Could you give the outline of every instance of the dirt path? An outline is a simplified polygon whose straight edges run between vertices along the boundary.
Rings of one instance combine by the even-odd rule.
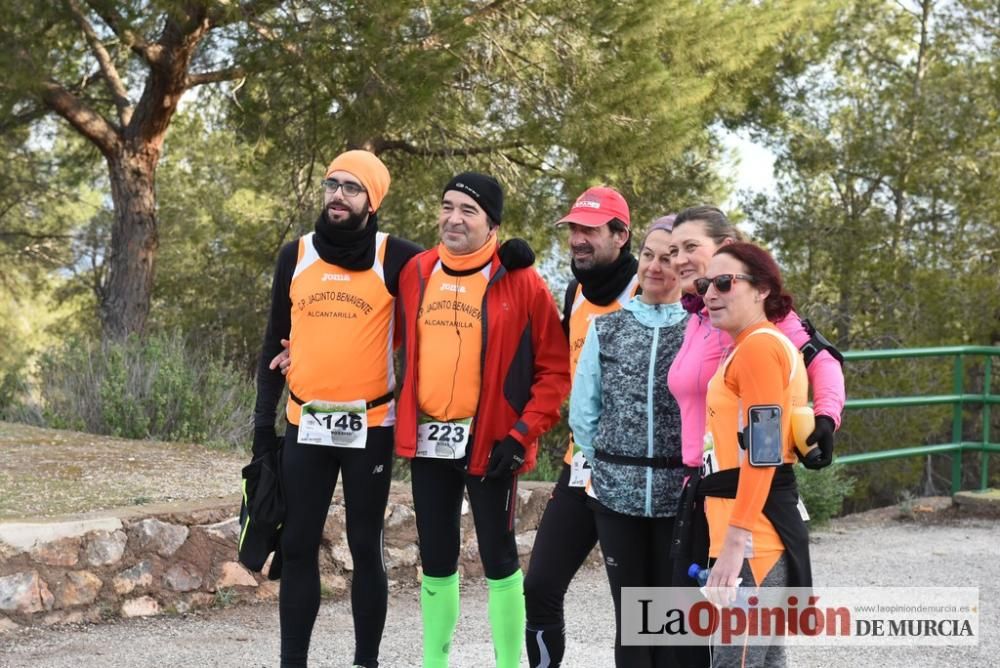
[[[898,522],[890,512],[863,521],[847,518],[826,531],[815,533],[812,552],[817,585],[979,586],[982,609],[980,646],[971,648],[906,647],[790,650],[789,668],[825,668],[833,666],[926,667],[985,668],[998,665],[1000,620],[1000,520],[947,518],[913,522]],[[277,607],[274,603],[177,617],[138,620],[94,626],[33,629],[0,636],[0,666],[8,668],[107,668],[218,667],[246,668],[278,665]],[[571,587],[567,602],[569,646],[565,667],[612,667],[613,615],[603,571],[588,570],[581,573]],[[381,656],[386,668],[419,667],[420,640],[418,591],[407,589],[393,593]],[[490,649],[484,584],[477,580],[464,588],[462,599],[462,617],[453,647],[452,667],[475,668],[489,665]],[[323,603],[314,635],[311,666],[349,666],[352,643],[349,609],[345,601]]]
[[[239,491],[240,469],[248,460],[248,455],[232,451],[212,450],[199,445],[121,439],[78,432],[40,428],[0,421],[0,521],[22,518],[36,518],[149,504],[233,496]]]

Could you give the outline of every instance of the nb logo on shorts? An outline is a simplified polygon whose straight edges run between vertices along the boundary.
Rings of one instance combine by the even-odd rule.
[[[618,565],[614,557],[609,556],[605,558],[606,565],[610,567],[617,567]]]
[[[349,282],[351,280],[349,275],[345,274],[328,273],[324,273],[321,280],[322,282],[331,281]]]
[[[383,472],[384,468],[384,465],[379,464],[374,467],[372,474],[375,475]]]

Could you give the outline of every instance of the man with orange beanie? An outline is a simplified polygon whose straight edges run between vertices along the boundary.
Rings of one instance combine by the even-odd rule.
[[[337,156],[325,171],[323,209],[312,232],[280,249],[272,290],[272,304],[257,375],[258,394],[255,410],[254,457],[281,449],[281,471],[286,513],[280,543],[282,584],[280,592],[281,666],[305,666],[320,597],[318,550],[338,474],[342,476],[348,545],[353,559],[352,607],[355,635],[355,667],[378,667],[378,651],[386,616],[387,580],[382,557],[382,531],[391,474],[395,418],[393,351],[396,300],[401,269],[421,249],[413,243],[378,231],[378,211],[391,183],[388,169],[373,153],[353,149]],[[506,269],[530,267],[535,256],[521,239],[503,243],[499,254]],[[282,440],[275,432],[275,411],[287,376],[289,391],[286,413],[288,427]]]
[[[280,249],[273,283],[271,308],[258,369],[253,450],[255,457],[280,448],[281,475],[286,512],[280,543],[282,562],[279,610],[281,633],[281,666],[306,666],[309,644],[320,601],[319,547],[338,475],[342,476],[348,544],[353,561],[352,604],[355,638],[354,666],[376,668],[386,613],[387,579],[382,556],[383,519],[390,487],[395,418],[393,344],[398,276],[403,265],[421,249],[411,242],[380,232],[377,212],[389,188],[390,174],[381,160],[369,151],[351,150],[337,156],[325,172],[323,208],[312,231]],[[281,370],[267,362],[282,351],[282,339],[288,339],[292,362],[287,369],[289,396],[285,409],[288,426],[282,441],[275,432],[275,413],[285,380]]]

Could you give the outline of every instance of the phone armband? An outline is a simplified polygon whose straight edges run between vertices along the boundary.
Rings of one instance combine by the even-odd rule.
[[[775,467],[783,464],[784,439],[782,432],[782,408],[778,405],[761,405],[750,407],[748,412],[749,418],[748,432],[749,436],[747,449],[750,465],[758,467]]]

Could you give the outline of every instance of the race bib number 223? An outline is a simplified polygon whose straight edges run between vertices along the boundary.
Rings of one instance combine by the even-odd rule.
[[[465,456],[471,429],[472,417],[466,419],[447,421],[435,421],[429,418],[423,418],[418,425],[417,447],[416,456],[428,458],[447,459],[460,459]]]

